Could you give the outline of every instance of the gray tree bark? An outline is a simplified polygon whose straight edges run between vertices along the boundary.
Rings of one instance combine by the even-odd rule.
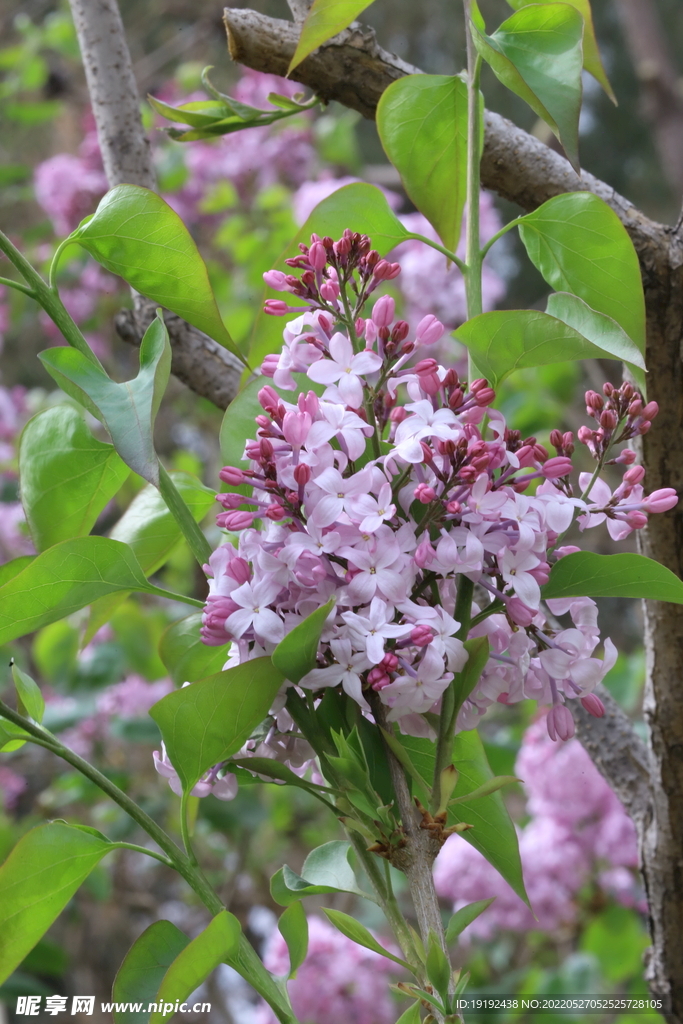
[[[653,995],[664,998],[669,1022],[683,1023],[683,684],[683,606],[645,602],[647,665],[645,712],[651,735],[649,751],[637,738],[624,714],[610,701],[604,720],[578,712],[578,732],[583,743],[630,813],[638,830],[641,866],[648,897],[652,940],[647,975]],[[650,220],[609,186],[583,171],[579,178],[564,158],[497,114],[486,111],[482,184],[529,211],[561,192],[588,190],[600,196],[618,215],[630,235],[640,259],[647,309],[648,398],[658,401],[661,413],[643,440],[643,460],[650,489],[673,486],[683,494],[683,372],[681,364],[681,337],[683,333],[683,243],[675,230]],[[381,92],[399,76],[421,72],[380,48],[372,31],[353,26],[316,50],[290,76],[328,100],[334,99],[373,119]],[[228,8],[224,15],[231,58],[258,70],[284,75],[296,45],[299,31],[291,23],[265,17],[251,10]],[[643,551],[683,577],[683,515],[674,511],[652,517],[643,538]]]
[[[122,182],[156,190],[156,180],[150,145],[142,124],[139,97],[124,29],[116,0],[69,0],[79,42],[107,180],[111,189]],[[167,314],[166,319],[172,351],[172,372],[181,380],[222,408],[226,407],[238,391],[242,367],[233,355],[204,334],[177,317]],[[117,328],[123,340],[138,345],[153,316],[153,303],[134,293],[134,310],[122,312],[117,319]]]

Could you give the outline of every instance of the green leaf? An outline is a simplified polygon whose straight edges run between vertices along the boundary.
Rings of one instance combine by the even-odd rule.
[[[637,598],[683,604],[683,582],[673,572],[657,561],[635,553],[626,553],[611,555],[601,555],[590,552],[576,552],[559,559],[552,568],[549,581],[542,590],[544,600],[577,596]]]
[[[143,1003],[146,1009],[139,1011],[125,1010],[115,1010],[113,1016],[114,1024],[147,1024],[150,1018],[146,1008],[149,1003],[154,1001],[162,981],[168,969],[191,940],[169,921],[159,920],[150,925],[138,938],[128,952],[118,971],[113,984],[112,999],[119,1003]]]
[[[473,42],[482,58],[490,65],[496,76],[507,88],[527,102],[537,115],[545,121],[562,144],[573,166],[579,171],[578,144],[578,125],[582,98],[583,32],[584,20],[575,8],[565,3],[544,3],[523,7],[508,19],[490,37],[471,25]]]
[[[299,777],[290,769],[282,763],[266,757],[246,757],[242,759],[236,759],[230,763],[247,772],[253,772],[260,776],[264,775],[273,781],[282,782],[313,793],[324,792],[329,792],[326,787],[319,786]]]
[[[348,915],[339,911],[326,908],[322,908],[330,923],[348,938],[360,945],[373,951],[397,963],[412,973],[414,972],[410,965],[384,948],[364,926]]]
[[[134,380],[120,384],[111,380],[104,370],[92,363],[76,349],[64,347],[53,348],[40,353],[39,357],[47,370],[65,392],[79,402],[106,426],[116,449],[126,465],[155,486],[159,486],[159,467],[153,440],[153,426],[170,374],[171,352],[166,327],[158,313],[143,337],[140,350],[140,371]]]
[[[8,582],[25,569],[34,559],[35,555],[21,556],[10,561],[0,565],[0,588]]]
[[[296,684],[310,671],[316,667],[317,661],[316,657],[322,631],[329,616],[335,605],[335,599],[333,598],[309,615],[298,625],[292,629],[276,647],[271,656],[273,663],[285,678]]]
[[[448,805],[467,802],[498,791],[506,785],[522,781],[514,776],[495,776],[485,782],[475,790],[463,796],[459,796],[450,801]]]
[[[282,906],[288,906],[306,896],[337,892],[348,892],[373,900],[374,898],[363,892],[358,886],[355,876],[348,859],[351,845],[348,841],[333,841],[324,844],[310,852],[302,868],[302,875],[297,874],[285,865],[271,878],[271,894],[276,903]]]
[[[466,822],[475,827],[461,834],[461,838],[479,850],[518,895],[528,904],[528,898],[525,891],[516,832],[499,791],[461,805],[449,807],[449,821]],[[493,777],[479,733],[475,730],[456,734],[452,759],[459,773],[458,784],[455,791],[458,796],[469,795]]]
[[[150,485],[138,493],[129,507],[110,532],[110,538],[126,543],[130,546],[146,574],[151,575],[163,565],[182,538],[178,524],[158,490]],[[204,486],[196,477],[183,472],[169,474],[197,523],[202,520],[215,501],[215,491]]]
[[[629,235],[616,214],[603,200],[589,192],[574,192],[554,197],[523,218],[519,225],[520,236],[530,258],[547,282],[558,292],[570,292],[585,301],[589,307],[614,319],[635,343],[641,352],[645,353],[645,307],[639,261]]]
[[[617,101],[604,69],[600,55],[595,32],[589,0],[559,0],[576,8],[584,19],[583,53],[583,67],[597,80],[611,100],[616,105]],[[527,6],[536,0],[508,0],[509,4],[515,11]],[[558,0],[545,0],[548,2],[558,2]]]
[[[159,654],[174,683],[179,686],[185,681],[193,682],[219,672],[227,660],[229,644],[215,647],[203,644],[200,634],[202,613],[196,613],[171,624],[162,635],[159,645]]]
[[[201,128],[213,125],[218,121],[228,116],[229,111],[225,104],[214,101],[209,101],[194,103],[182,104],[178,107],[174,107],[148,94],[147,98],[149,103],[158,114],[172,122],[185,124],[195,128]]]
[[[11,669],[17,695],[18,707],[20,714],[27,715],[38,723],[42,722],[45,708],[45,703],[40,689],[34,680],[20,669],[12,658]]]
[[[300,38],[288,69],[288,75],[310,54],[325,42],[349,26],[363,10],[370,6],[373,0],[314,0],[302,27]]]
[[[86,878],[112,846],[91,834],[59,822],[54,822],[33,829],[22,837],[0,869],[0,983],[6,980],[51,925]]]
[[[189,232],[180,218],[162,198],[152,191],[131,184],[120,184],[107,193],[101,201],[94,215],[82,223],[70,237],[84,248],[106,269],[120,276],[142,294],[166,307],[225,346],[242,359],[222,321],[211,286],[205,264]]]
[[[431,791],[429,786],[413,763],[408,752],[397,735],[390,731],[382,728],[381,732],[387,744],[396,758],[400,762],[404,769],[418,788],[420,797],[422,801],[429,803]]]
[[[169,757],[186,791],[190,791],[209,768],[227,759],[239,749],[266,716],[283,681],[283,677],[267,657],[249,661],[237,667],[221,672],[169,694],[151,708],[150,714],[159,726]]]
[[[468,659],[460,673],[456,674],[452,684],[455,690],[455,700],[453,714],[455,718],[464,702],[469,696],[477,684],[489,659],[489,642],[487,637],[478,637],[465,640],[463,645],[468,654]]]
[[[283,912],[278,921],[278,928],[286,943],[290,959],[290,968],[289,979],[294,978],[298,969],[305,961],[308,949],[308,922],[301,902],[294,902]]]
[[[439,942],[434,932],[430,932],[426,962],[426,969],[429,980],[447,1006],[449,985],[451,978],[452,971],[450,963]]]
[[[182,1002],[201,985],[217,966],[236,953],[241,935],[241,927],[237,918],[226,910],[214,917],[210,924],[178,954],[167,970],[156,995],[156,1004]],[[162,1009],[151,1014],[150,1024],[162,1024],[170,1018]]]
[[[468,925],[472,923],[478,916],[492,904],[496,897],[480,900],[467,905],[461,908],[452,915],[447,926],[446,936],[446,940],[449,944],[454,941]]]
[[[0,752],[9,753],[21,748],[30,736],[24,730],[7,720],[0,718]],[[27,737],[27,739],[20,738]]]
[[[420,1002],[417,1001],[405,1011],[401,1015],[395,1024],[420,1024],[421,1019],[420,1006]]]
[[[406,192],[416,207],[430,222],[447,248],[454,253],[459,241],[466,195],[467,139],[467,86],[459,76],[409,75],[396,80],[382,94],[377,109],[377,127],[381,142],[388,157],[399,172]]]
[[[638,347],[614,319],[591,308],[583,299],[569,293],[561,292],[549,295],[546,309],[548,313],[576,330],[583,336],[609,356],[619,359],[628,364],[639,387],[643,390],[645,383],[645,361],[643,355]]]
[[[0,589],[0,645],[62,618],[108,594],[131,591],[162,593],[148,582],[133,553],[127,545],[107,538],[93,536],[64,541],[50,548],[35,558],[20,572]]]
[[[511,373],[518,369],[589,358],[606,358],[625,359],[643,366],[642,357],[636,346],[624,333],[615,322],[606,317],[599,321],[601,314],[595,313],[594,329],[604,345],[599,346],[557,317],[535,310],[500,310],[482,314],[467,321],[454,331],[454,336],[467,347],[480,373],[495,387]],[[559,302],[569,316],[577,310]],[[587,313],[583,319],[588,322],[593,311],[583,304]],[[610,322],[615,329],[610,332]]]
[[[298,242],[310,243],[310,235],[315,232],[322,237],[328,235],[338,240],[346,228],[369,236],[375,249],[384,255],[411,236],[390,208],[383,192],[375,186],[364,183],[355,183],[341,188],[317,205],[301,229],[288,245],[276,263],[274,268],[288,271],[284,260],[298,251]],[[268,316],[261,310],[256,320],[250,348],[250,359],[253,365],[259,365],[266,355],[280,350],[282,343],[282,331],[285,318]],[[264,298],[272,297],[272,290],[265,289]],[[279,296],[288,302],[288,295],[282,292]],[[291,295],[291,303],[296,304],[298,300]]]
[[[36,548],[41,551],[60,541],[89,534],[102,510],[121,487],[129,472],[113,446],[96,439],[87,428],[81,411],[67,403],[45,410],[29,421],[22,433],[19,448],[19,460],[22,503]]]

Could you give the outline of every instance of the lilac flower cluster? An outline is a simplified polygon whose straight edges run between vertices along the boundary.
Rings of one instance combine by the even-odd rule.
[[[657,410],[626,383],[618,390],[606,384],[597,428],[581,438],[598,459],[627,467],[619,491],[606,502],[590,500],[592,479],[575,498],[570,480],[574,442],[572,434],[552,431],[553,455],[533,437],[522,438],[491,405],[496,395],[483,378],[465,382],[425,353],[445,332],[434,315],[426,315],[414,331],[396,317],[393,298],[378,298],[369,317],[360,316],[365,302],[380,284],[398,275],[400,267],[379,257],[368,238],[346,230],[339,241],[315,236],[287,265],[299,274],[266,273],[267,284],[299,296],[301,316],[286,325],[282,353],[265,359],[262,370],[280,390],[295,390],[297,373],[324,390],[303,390],[292,404],[267,384],[258,392],[262,410],[244,454],[251,468],[224,467],[219,476],[228,486],[252,485],[251,497],[232,490],[217,496],[224,509],[217,524],[239,536],[238,544],[224,543],[209,560],[210,591],[203,618],[203,642],[219,645],[231,641],[229,666],[272,652],[278,642],[323,602],[335,600],[323,632],[316,666],[299,684],[315,693],[338,685],[367,712],[367,691],[376,692],[404,733],[434,736],[425,712],[438,713],[443,691],[467,661],[464,639],[487,635],[491,653],[482,677],[459,714],[458,729],[472,729],[492,702],[513,703],[529,697],[550,706],[547,722],[551,737],[566,739],[574,733],[567,702],[578,698],[593,715],[604,711],[593,689],[615,662],[615,647],[606,639],[603,659],[594,656],[600,642],[596,606],[589,598],[541,602],[541,585],[547,581],[551,560],[576,549],[557,546],[578,512],[584,529],[603,519],[619,521],[621,535],[643,526],[649,512],[670,508],[679,500],[671,488],[642,497],[642,472],[630,450],[607,460],[614,446],[646,431]],[[293,312],[283,301],[268,300],[266,310],[275,315]],[[556,622],[565,613],[572,619],[569,628]]]
[[[638,886],[636,871],[638,861],[635,828],[625,809],[577,740],[557,745],[550,740],[541,718],[526,731],[514,770],[524,781],[530,822],[520,831],[519,844],[526,887],[534,914],[476,849],[459,837],[448,838],[435,864],[434,875],[438,894],[454,904],[454,910],[474,900],[496,896],[494,903],[466,930],[465,938],[492,939],[498,930],[525,931],[537,929],[552,932],[574,925],[579,914],[579,891],[590,883],[626,905],[644,909],[643,895]]]
[[[399,1012],[388,991],[387,979],[396,974],[396,967],[384,957],[355,943],[318,916],[309,917],[309,943],[308,954],[295,979],[289,982],[288,991],[296,1018],[309,1024],[347,1024],[351,1020],[357,1024],[392,1024]],[[267,944],[264,957],[265,967],[276,975],[285,976],[289,973],[289,956],[285,942],[278,930],[274,930]],[[261,1005],[256,1018],[257,1024],[275,1024],[276,1018],[267,1006]],[[385,946],[391,948],[391,944],[384,941]]]

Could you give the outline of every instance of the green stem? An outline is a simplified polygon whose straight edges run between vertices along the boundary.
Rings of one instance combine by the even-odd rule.
[[[481,259],[483,260],[493,245],[510,230],[520,224],[525,219],[523,215],[514,219],[506,225],[493,236],[488,241],[481,250]]]
[[[198,895],[206,907],[215,915],[225,908],[208,883],[192,865],[187,857],[161,827],[128,796],[96,768],[58,740],[52,733],[21,715],[0,701],[0,716],[20,727],[31,735],[33,741],[49,750],[76,769],[93,782],[127,813],[154,841],[166,854],[173,867],[178,871]]]
[[[181,834],[186,855],[193,866],[196,867],[198,863],[192,846],[188,822],[188,802],[189,794],[184,790],[181,797],[180,816],[180,822]]]
[[[36,298],[34,291],[29,287],[10,278],[0,277],[0,285],[12,288],[34,299]]]
[[[113,848],[119,849],[123,849],[144,854],[155,859],[169,868],[173,868],[174,866],[170,859],[145,847],[124,842],[116,842],[111,844]]]
[[[12,243],[8,237],[0,231],[0,248],[21,274],[29,285],[35,299],[48,314],[70,345],[79,351],[91,362],[103,369],[102,365],[87,343],[79,329],[67,311],[56,292],[50,288],[40,275]]]
[[[429,238],[418,233],[410,233],[405,236],[408,239],[412,239],[420,241],[428,245],[444,255],[457,266],[461,273],[465,276],[467,271],[467,264],[455,254],[440,244]]]
[[[56,273],[59,261],[63,253],[68,246],[78,244],[70,237],[63,240],[58,246],[55,252],[50,265],[48,277],[48,285],[51,290],[56,291],[56,285],[55,281]]]
[[[207,563],[212,553],[212,549],[190,511],[187,505],[163,465],[159,462],[159,490],[171,513],[176,520],[193,554],[201,567]]]

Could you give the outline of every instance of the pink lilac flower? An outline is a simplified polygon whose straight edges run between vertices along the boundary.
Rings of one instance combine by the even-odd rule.
[[[21,795],[26,789],[28,784],[25,778],[19,775],[8,767],[3,764],[0,768],[0,807],[8,812],[14,810]]]
[[[396,973],[396,965],[379,954],[358,945],[318,917],[309,917],[309,946],[306,960],[287,987],[297,1020],[310,1024],[393,1024],[400,1012],[400,1005],[393,1002],[386,981]],[[279,932],[274,929],[266,947],[264,957],[265,966],[273,973],[282,976],[289,974],[289,959],[286,945]],[[271,1010],[262,1004],[257,1018],[258,1024],[276,1024],[276,1019]],[[383,939],[383,945],[393,948]]]

